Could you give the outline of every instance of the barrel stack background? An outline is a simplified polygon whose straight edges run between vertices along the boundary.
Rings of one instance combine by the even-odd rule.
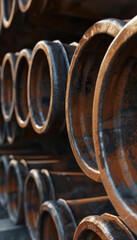
[[[0,0],[0,240],[129,240],[137,240],[137,234],[137,15],[137,0],[116,0],[112,1],[100,0]]]

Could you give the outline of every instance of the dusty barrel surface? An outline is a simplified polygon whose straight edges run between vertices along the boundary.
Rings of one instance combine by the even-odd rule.
[[[77,161],[79,165],[86,175],[95,180],[100,182],[100,172],[99,172],[96,160],[93,141],[92,127],[92,123],[93,101],[96,82],[100,66],[104,56],[110,44],[125,24],[124,22],[116,19],[106,19],[96,23],[84,34],[77,47],[72,60],[68,76],[66,96],[66,117],[67,127],[70,143],[74,154]]]
[[[2,0],[3,4],[3,25],[5,28],[9,28],[9,27],[11,24],[15,13],[18,6],[17,0]]]
[[[101,216],[97,216],[97,215],[84,218],[80,223],[77,228],[74,235],[73,240],[86,240],[90,239],[99,240],[107,240],[111,239],[116,240],[134,240],[136,239],[132,233],[130,231],[123,223],[118,217],[110,214],[104,214]]]
[[[65,113],[64,109],[65,99],[65,94],[67,78],[70,62],[72,58],[75,48],[75,46],[63,44],[61,42],[57,41],[52,42],[48,41],[41,41],[37,43],[32,52],[32,56],[29,70],[28,81],[28,99],[30,111],[30,117],[32,125],[34,129],[37,133],[42,134],[40,133],[50,134],[50,135],[59,133],[63,131],[65,127]]]
[[[122,219],[133,232],[137,234],[137,177],[137,125],[136,121],[137,117],[137,107],[136,109],[137,96],[136,91],[137,83],[136,79],[137,55],[136,47],[137,35],[136,27],[137,23],[137,16],[127,23],[127,24],[120,33],[113,41],[108,50],[102,63],[98,77],[97,82],[93,107],[93,129],[95,150],[102,181],[111,200],[118,213]]]
[[[8,200],[7,195],[7,184],[8,168],[9,161],[8,157],[3,155],[3,156],[0,157],[0,203],[3,207],[4,206],[6,205]]]
[[[47,200],[55,200],[60,198],[67,199],[74,199],[78,198],[80,199],[93,196],[92,197],[104,195],[106,194],[102,184],[101,183],[97,183],[89,179],[82,173],[74,172],[75,173],[69,172],[55,172],[51,171],[43,170],[41,172],[34,169],[30,171],[25,184],[25,195],[24,199],[25,211],[25,216],[26,224],[32,239],[36,239],[36,231],[39,212],[40,207],[43,202]],[[54,168],[58,167],[56,164]]]
[[[73,238],[74,233],[77,226],[82,219],[89,214],[89,212],[92,214],[102,214],[107,211],[111,213],[113,212],[114,214],[114,210],[110,202],[107,197],[98,197],[94,198],[85,199],[77,200],[68,200],[66,201],[62,199],[60,199],[56,202],[50,201],[45,202],[41,207],[40,212],[37,231],[37,238],[38,240],[45,239],[49,239],[53,240],[55,239],[64,240],[62,239],[68,240],[72,240]]]

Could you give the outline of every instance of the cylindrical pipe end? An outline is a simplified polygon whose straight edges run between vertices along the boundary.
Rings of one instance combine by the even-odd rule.
[[[19,55],[16,62],[15,71],[15,112],[17,121],[19,125],[19,126],[23,128],[27,126],[29,122],[29,113],[27,97],[27,89],[28,73],[31,56],[31,51],[27,49],[23,49],[19,54]]]
[[[37,230],[37,238],[38,240],[47,239],[55,240],[66,239],[66,237],[67,235],[67,239],[72,239],[76,226],[76,224],[72,213],[69,207],[65,201],[61,199],[56,202],[50,201],[45,202],[41,207]]]
[[[68,78],[66,96],[66,119],[67,127],[69,138],[71,144],[72,150],[79,165],[86,175],[96,181],[101,181],[100,174],[97,164],[96,159],[94,148],[92,129],[92,109],[96,82],[100,66],[104,56],[110,44],[114,38],[124,26],[125,22],[115,19],[106,19],[96,23],[90,28],[86,32],[83,36],[78,45],[72,59],[69,71]]]
[[[112,239],[117,240],[122,239],[131,240],[135,240],[134,236],[132,234],[128,229],[122,222],[118,217],[109,214],[105,214],[101,216],[97,216],[97,215],[84,218],[80,223],[77,228],[74,235],[73,240],[86,240],[90,239],[103,240],[107,240]]]
[[[9,164],[8,175],[7,187],[8,193],[8,206],[7,204],[8,209],[8,213],[10,218],[14,224],[20,224],[24,222],[24,210],[23,203],[24,187],[24,183],[27,173],[26,169],[25,167],[15,160],[11,160]]]
[[[2,109],[2,113],[5,120],[8,121],[12,118],[14,110],[15,96],[14,82],[15,70],[15,65],[17,57],[15,54],[11,53],[7,53],[4,57],[2,62],[1,77],[1,95]]]
[[[137,228],[135,227],[137,224],[137,198],[136,200],[137,164],[137,136],[136,132],[137,126],[137,106],[136,108],[137,96],[136,92],[137,84],[137,54],[136,50],[137,46],[137,31],[136,27],[137,23],[137,15],[125,25],[116,38],[114,39],[106,53],[100,68],[96,84],[96,90],[94,96],[93,113],[93,136],[96,156],[103,183],[109,197],[113,205],[121,218],[134,233],[137,234]]]
[[[17,0],[3,0],[3,25],[5,28],[9,28],[13,20],[14,16],[17,6]]]
[[[36,239],[36,232],[38,217],[39,212],[41,204],[46,200],[46,194],[48,194],[48,190],[46,185],[45,184],[43,177],[39,170],[32,169],[29,173],[25,182],[24,193],[24,199],[25,215],[25,219],[26,225],[28,229],[30,235],[32,239]]]
[[[40,134],[43,133],[52,135],[59,133],[63,131],[65,126],[65,114],[64,110],[65,96],[67,77],[69,65],[68,52],[66,52],[65,48],[61,42],[39,41],[32,51],[32,56],[29,70],[28,83],[28,99],[30,110],[30,116],[32,125],[35,131]],[[74,47],[69,47],[73,50]]]

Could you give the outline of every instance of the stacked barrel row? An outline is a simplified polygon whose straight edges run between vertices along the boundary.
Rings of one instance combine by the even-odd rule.
[[[136,51],[137,25],[137,16],[129,21],[123,21],[115,19],[107,19],[97,22],[84,34],[79,43],[64,44],[59,41],[39,41],[32,50],[26,49],[16,53],[8,53],[4,56],[1,67],[1,122],[3,118],[2,130],[6,129],[7,138],[10,143],[27,140],[29,138],[41,138],[54,136],[61,138],[68,133],[70,144],[75,158],[84,174],[80,172],[78,166],[73,163],[74,159],[70,156],[35,156],[15,154],[9,157],[1,156],[0,178],[1,186],[1,199],[4,195],[10,217],[15,224],[25,222],[32,239],[63,239],[67,240],[76,239],[136,239],[133,233],[137,235],[137,210],[136,206],[137,200],[136,196],[137,188],[137,163],[136,152],[137,136],[136,132],[137,128],[136,119],[137,111],[136,104],[137,100],[136,87],[136,71],[137,55]],[[108,214],[98,216],[107,212]],[[110,214],[118,215],[118,217]]]
[[[111,239],[118,239],[119,237],[127,239],[136,239],[132,233],[128,229],[124,223],[120,220],[109,199],[102,184],[94,181],[87,177],[75,167],[73,167],[72,162],[73,160],[68,156],[59,157],[43,155],[36,156],[30,155],[14,155],[6,156],[2,155],[0,159],[0,201],[2,206],[7,208],[9,217],[14,224],[26,224],[29,234],[31,239],[53,239],[88,239],[92,237],[91,239]],[[86,217],[80,224],[77,229],[77,226],[84,217]]]

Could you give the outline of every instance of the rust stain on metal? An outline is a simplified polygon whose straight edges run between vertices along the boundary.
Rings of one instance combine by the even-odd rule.
[[[137,33],[136,29],[137,21],[137,16],[130,21],[125,26],[111,44],[102,63],[97,80],[95,95],[93,107],[94,114],[93,115],[93,130],[95,150],[102,181],[113,205],[122,219],[133,232],[137,234],[137,190],[137,132],[136,117],[137,119],[136,100],[136,74],[137,62],[136,39]]]
[[[97,78],[100,66],[104,56],[110,44],[115,37],[125,24],[125,22],[120,20],[112,19],[107,19],[96,23],[85,33],[78,46],[74,54],[71,64],[68,77],[67,89],[66,96],[66,116],[67,128],[72,149],[76,159],[79,165],[86,175],[93,179],[97,181],[101,181],[100,177],[100,173],[98,169],[94,148],[93,140],[92,127],[93,101],[96,83]]]

